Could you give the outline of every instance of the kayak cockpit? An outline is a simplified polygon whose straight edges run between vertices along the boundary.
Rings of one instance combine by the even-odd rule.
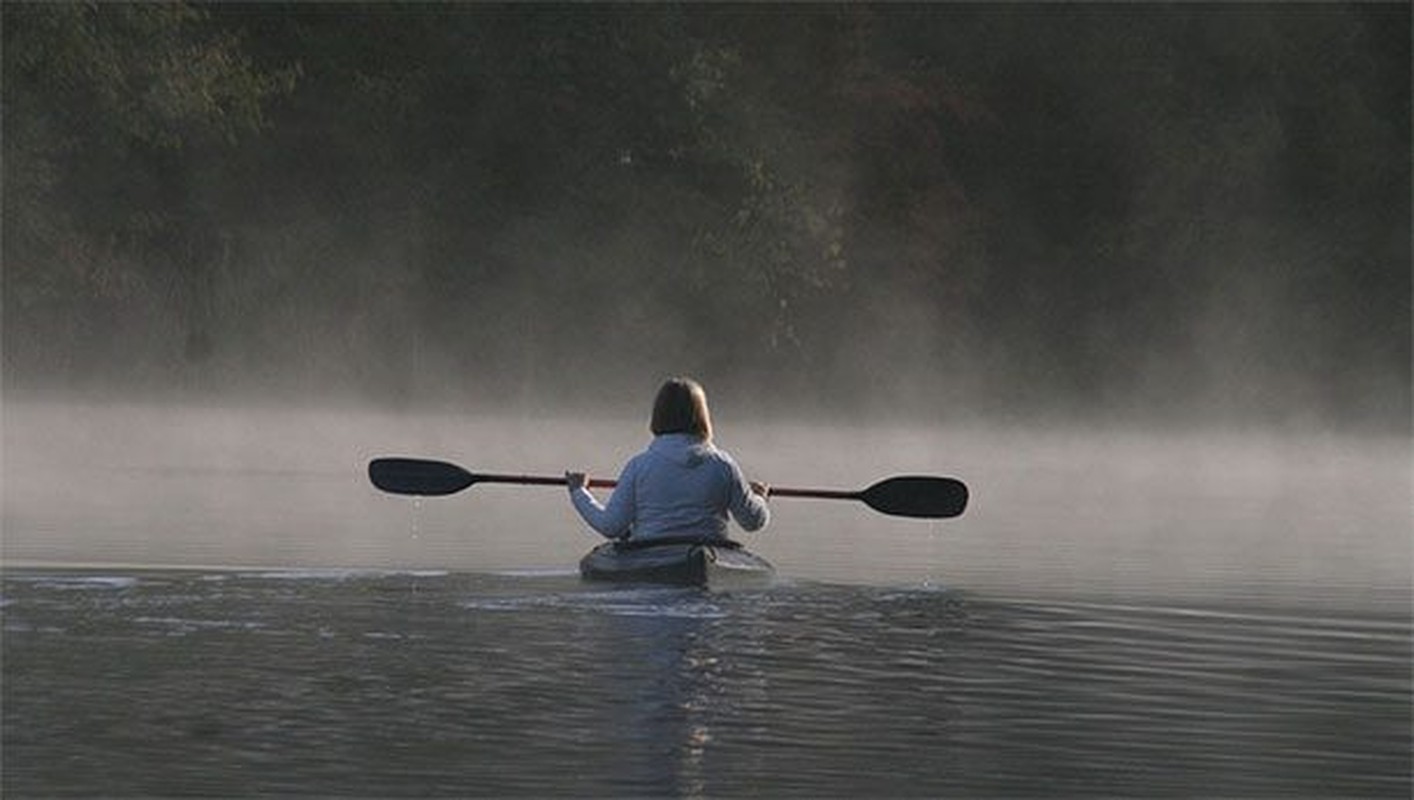
[[[596,547],[580,560],[580,572],[583,579],[595,581],[647,583],[694,586],[768,582],[774,574],[774,569],[768,561],[744,549],[739,542],[722,539],[703,540],[693,539],[674,539],[635,541],[630,539],[606,542]]]

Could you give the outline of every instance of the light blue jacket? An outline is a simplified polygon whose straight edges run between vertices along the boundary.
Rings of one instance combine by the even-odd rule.
[[[632,458],[623,468],[616,488],[606,504],[601,505],[585,488],[570,492],[573,503],[580,516],[594,529],[610,539],[629,535],[635,540],[673,536],[699,536],[703,538],[726,538],[728,512],[745,531],[759,530],[769,522],[769,509],[764,499],[752,492],[742,472],[729,454],[689,434],[663,434],[655,437],[646,450]]]

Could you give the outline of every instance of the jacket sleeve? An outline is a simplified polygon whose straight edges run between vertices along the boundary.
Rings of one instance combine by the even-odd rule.
[[[745,531],[758,531],[768,524],[770,515],[768,503],[760,496],[752,492],[744,475],[735,461],[728,457],[725,461],[729,469],[729,502],[728,507],[732,516]]]
[[[619,538],[628,534],[633,522],[635,506],[635,487],[636,461],[631,460],[620,474],[617,485],[606,505],[602,504],[586,489],[582,488],[570,493],[574,508],[591,528],[608,538]]]

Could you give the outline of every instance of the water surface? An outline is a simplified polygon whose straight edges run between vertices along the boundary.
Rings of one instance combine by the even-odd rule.
[[[1248,609],[1069,603],[983,596],[937,588],[874,588],[807,583],[728,593],[672,588],[604,589],[570,576],[352,571],[9,570],[4,577],[4,788],[7,798],[62,794],[191,795],[863,796],[1018,794],[1407,796],[1410,777],[1408,621],[1402,618],[1327,616]]]

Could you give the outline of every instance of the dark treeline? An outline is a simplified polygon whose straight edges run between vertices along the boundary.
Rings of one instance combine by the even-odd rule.
[[[1407,5],[620,5],[4,4],[4,362],[6,387],[219,394],[237,391],[506,405],[580,392],[585,403],[643,396],[664,373],[690,372],[741,395],[846,409],[877,403],[923,413],[1029,412],[1277,415],[1285,419],[1408,421],[1410,369],[1410,13]]]

